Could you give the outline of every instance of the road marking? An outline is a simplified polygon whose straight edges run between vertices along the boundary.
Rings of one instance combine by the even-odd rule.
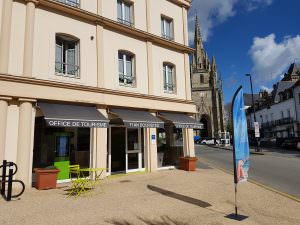
[[[261,183],[252,179],[248,179],[249,182],[256,185],[266,189],[273,192],[281,195],[288,198],[300,203],[300,198],[297,197],[293,195],[291,195],[287,193],[283,192],[271,187]],[[229,174],[233,175],[233,171],[231,170],[226,169],[216,165],[216,164],[208,160],[201,158],[199,158],[199,161],[203,161],[203,162],[208,164],[213,167],[222,171]]]

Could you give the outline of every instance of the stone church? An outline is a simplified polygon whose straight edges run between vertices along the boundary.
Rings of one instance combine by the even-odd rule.
[[[217,137],[218,133],[225,131],[224,122],[224,106],[222,88],[222,80],[220,76],[218,76],[216,61],[213,55],[211,62],[210,61],[207,53],[204,48],[203,43],[201,36],[199,21],[197,15],[195,21],[194,52],[192,58],[191,72],[192,88],[192,99],[197,106],[198,113],[195,120],[202,122],[204,126],[204,129],[200,131],[197,131],[197,135],[199,135],[203,138],[205,137],[212,138]]]

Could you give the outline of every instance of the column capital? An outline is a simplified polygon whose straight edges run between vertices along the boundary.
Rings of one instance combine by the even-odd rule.
[[[30,2],[35,3],[33,4],[38,5],[40,1],[41,0],[25,0],[26,4]]]
[[[26,98],[18,98],[18,101],[21,102],[26,102],[35,103],[38,101],[36,99]]]
[[[13,100],[12,99],[12,97],[4,96],[0,96],[0,100],[9,101]]]

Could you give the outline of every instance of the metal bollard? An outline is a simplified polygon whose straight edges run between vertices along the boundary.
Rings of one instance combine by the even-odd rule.
[[[0,168],[2,167],[2,172],[1,187],[1,195],[4,195],[5,191],[6,176],[6,172],[7,160],[3,160],[3,164]]]

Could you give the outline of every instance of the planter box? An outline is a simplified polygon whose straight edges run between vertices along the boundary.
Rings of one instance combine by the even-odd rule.
[[[179,158],[180,164],[180,169],[187,171],[195,171],[196,169],[196,164],[197,158],[195,157],[181,157]]]
[[[60,171],[57,169],[49,169],[35,168],[34,171],[36,175],[36,182],[35,186],[38,190],[55,189],[56,187],[57,179],[57,175]]]

